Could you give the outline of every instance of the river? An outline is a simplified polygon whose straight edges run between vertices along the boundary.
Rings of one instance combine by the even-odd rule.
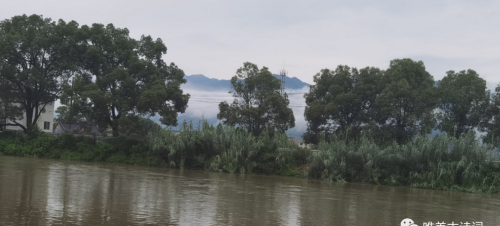
[[[399,225],[404,218],[410,218],[419,226],[429,222],[445,222],[446,224],[475,223],[481,222],[485,225],[500,225],[500,195],[471,194],[467,193],[349,183],[338,183],[322,181],[271,176],[232,174],[201,171],[154,168],[108,163],[96,163],[0,156],[0,225],[378,225]]]

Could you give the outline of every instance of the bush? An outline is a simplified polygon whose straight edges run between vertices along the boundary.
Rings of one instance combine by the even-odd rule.
[[[220,124],[216,127],[210,125],[205,121],[200,122],[197,129],[194,129],[192,122],[188,124],[185,120],[181,126],[181,130],[178,134],[174,134],[171,130],[167,129],[160,130],[149,134],[148,143],[151,148],[149,154],[150,158],[158,165],[167,165],[171,167],[184,168],[202,168],[213,171],[249,173],[253,172],[269,174],[274,173],[280,168],[276,165],[277,156],[276,148],[280,147],[287,148],[294,144],[290,143],[285,134],[273,133],[266,131],[262,133],[257,137],[243,130],[239,130],[234,127]]]
[[[326,180],[345,182],[361,182],[391,185],[408,185],[414,187],[470,191],[471,189],[484,192],[491,191],[500,186],[499,182],[492,172],[500,172],[497,166],[492,163],[493,156],[489,154],[492,146],[481,144],[476,140],[472,132],[458,139],[444,135],[439,135],[431,139],[426,136],[419,136],[413,141],[403,145],[399,145],[395,143],[384,148],[377,146],[374,141],[364,137],[357,142],[346,142],[335,137],[331,140],[320,141],[318,153],[311,154],[308,159],[311,165],[307,174],[310,177],[319,177]]]

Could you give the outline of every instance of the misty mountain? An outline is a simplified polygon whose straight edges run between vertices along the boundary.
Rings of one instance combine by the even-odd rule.
[[[180,86],[184,89],[193,89],[203,91],[228,91],[231,89],[231,85],[230,80],[222,80],[210,78],[200,74],[195,75],[185,76],[187,83]],[[285,77],[285,89],[301,89],[305,87],[309,87],[310,85],[301,81],[301,80],[295,77],[289,78],[291,77]],[[279,79],[281,79],[281,76],[276,74],[272,74]]]
[[[232,102],[233,98],[228,92],[231,88],[230,80],[222,80],[209,78],[203,75],[200,74],[196,75],[185,76],[187,83],[180,86],[183,90],[191,95],[189,106],[184,114],[179,114],[177,118],[179,126],[173,127],[174,130],[180,130],[180,125],[184,120],[188,121],[192,121],[194,126],[197,127],[200,120],[203,118],[207,120],[209,124],[217,125],[219,121],[217,118],[218,108],[218,104],[222,101]],[[300,141],[302,134],[306,132],[307,124],[303,115],[304,111],[305,101],[303,97],[303,93],[308,91],[309,84],[303,82],[299,79],[295,77],[286,77],[285,86],[289,95],[290,103],[294,112],[296,127],[288,130],[286,133],[290,136],[294,137]],[[429,136],[433,137],[437,134],[442,133],[438,130],[433,130]],[[159,122],[159,116],[150,118],[154,121]],[[273,74],[276,78],[281,79],[279,75]],[[436,87],[439,81],[435,81]]]
[[[203,118],[207,120],[209,124],[216,125],[218,124],[217,114],[219,111],[218,106],[221,101],[225,101],[232,102],[234,98],[227,92],[231,90],[231,85],[230,80],[222,80],[209,78],[201,74],[186,76],[185,77],[188,83],[180,85],[184,92],[191,95],[188,106],[185,113],[179,114],[177,118],[178,126],[171,128],[175,130],[179,130],[181,125],[184,120],[188,121],[192,121],[194,126],[197,127],[200,120]],[[306,130],[306,123],[303,115],[304,107],[300,107],[305,104],[302,94],[308,90],[310,85],[295,77],[285,77],[285,88],[290,100],[290,105],[296,106],[293,108],[296,121],[296,127],[287,131],[287,135],[295,137],[298,141]],[[149,118],[155,122],[159,122],[159,116],[154,117]],[[272,74],[276,77],[281,80],[281,76],[276,74]]]

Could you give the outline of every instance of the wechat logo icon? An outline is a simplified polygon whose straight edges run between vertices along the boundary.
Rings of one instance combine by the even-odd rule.
[[[402,220],[400,225],[403,226],[419,226],[415,224],[414,225],[414,221],[408,218]]]

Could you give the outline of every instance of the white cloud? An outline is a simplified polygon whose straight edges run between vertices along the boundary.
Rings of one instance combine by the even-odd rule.
[[[283,60],[290,75],[312,84],[312,76],[323,68],[335,68],[339,63],[357,67],[374,66],[386,69],[391,59],[407,57],[414,58],[427,57],[426,65],[433,65],[432,59],[443,59],[439,66],[430,66],[429,71],[438,79],[442,78],[447,70],[461,70],[471,68],[477,71],[489,82],[498,83],[497,73],[500,65],[499,41],[500,1],[432,1],[428,0],[416,1],[268,1],[263,0],[246,2],[217,0],[213,1],[172,0],[164,1],[100,1],[92,0],[84,2],[19,0],[0,3],[0,14],[5,19],[21,14],[42,14],[53,19],[75,20],[81,24],[102,23],[112,23],[116,26],[129,28],[132,36],[138,38],[143,34],[162,38],[168,47],[168,54],[164,57],[167,62],[175,62],[188,74],[203,74],[211,78],[229,79],[246,60],[268,68],[275,73],[283,67]]]

